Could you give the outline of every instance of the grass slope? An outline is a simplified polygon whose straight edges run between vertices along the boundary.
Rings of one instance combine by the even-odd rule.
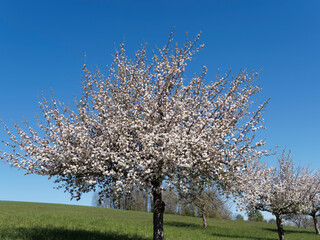
[[[15,202],[0,201],[0,240],[7,240],[96,240],[152,240],[152,214],[141,212],[68,205],[35,203]],[[248,239],[257,240],[272,240],[277,239],[277,233],[274,225],[266,223],[258,223],[242,221],[236,221],[216,219],[208,219],[208,229],[202,229],[202,223],[200,218],[187,217],[171,215],[165,215],[164,219],[165,223],[165,240],[244,240]],[[300,229],[292,227],[285,227],[285,232],[286,240],[311,240],[316,239],[320,240],[320,237],[314,234],[313,229]]]

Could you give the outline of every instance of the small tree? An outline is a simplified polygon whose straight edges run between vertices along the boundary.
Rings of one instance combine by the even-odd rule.
[[[241,214],[237,214],[237,217],[236,215],[235,220],[238,220],[243,221],[244,219],[242,215]]]
[[[273,219],[269,219],[268,222],[268,223],[272,224],[276,224],[276,220],[272,218]]]
[[[309,222],[309,218],[305,215],[298,213],[296,214],[288,214],[284,216],[284,219],[293,223],[299,228],[302,227],[306,228],[308,226]]]
[[[258,210],[249,210],[248,215],[248,221],[261,222],[265,221],[264,220],[262,213]]]
[[[44,99],[40,104],[43,118],[38,118],[38,130],[31,128],[26,121],[24,127],[15,124],[16,134],[5,127],[11,140],[7,145],[12,147],[12,152],[2,154],[2,158],[16,167],[25,169],[29,174],[33,173],[55,177],[56,181],[78,200],[83,193],[100,188],[105,195],[130,191],[131,186],[137,186],[142,190],[150,189],[153,197],[153,210],[154,240],[163,240],[163,215],[165,207],[162,197],[162,188],[165,181],[179,189],[187,190],[186,180],[191,171],[208,183],[219,183],[232,180],[233,174],[241,169],[244,163],[260,153],[257,149],[264,142],[254,140],[254,132],[261,127],[262,115],[266,102],[258,106],[253,105],[252,97],[262,89],[255,85],[256,73],[249,74],[243,71],[230,79],[228,75],[220,77],[210,83],[205,83],[206,67],[201,74],[187,81],[185,74],[187,64],[201,47],[197,47],[199,34],[193,42],[187,40],[183,47],[171,47],[172,35],[164,47],[155,51],[151,57],[152,61],[147,61],[146,48],[142,46],[132,61],[127,58],[123,44],[114,56],[114,62],[109,69],[109,74],[105,77],[98,69],[94,74],[84,66],[83,98],[76,100],[76,110],[70,108],[52,97],[51,102]]]
[[[165,187],[163,193],[163,199],[166,205],[165,212],[165,213],[170,214],[180,214],[179,210],[181,207],[179,196],[176,190],[177,189],[170,189],[167,187]]]
[[[204,185],[200,186],[196,184],[192,184],[194,185],[190,185],[187,192],[181,192],[179,193],[181,201],[185,204],[190,205],[195,207],[199,216],[201,216],[203,223],[203,228],[206,229],[207,227],[207,222],[206,217],[212,215],[210,216],[220,217],[228,215],[227,211],[225,207],[226,200],[222,198],[222,194],[218,191],[220,190],[215,186]]]
[[[283,219],[284,215],[293,213],[295,214],[301,212],[306,206],[305,184],[304,169],[295,169],[292,161],[290,157],[290,152],[286,155],[285,151],[283,151],[281,157],[278,158],[279,166],[268,168],[262,164],[256,164],[247,171],[246,184],[242,184],[242,198],[240,198],[240,202],[250,210],[253,211],[260,210],[269,212],[275,215],[279,238],[280,240],[284,240]]]

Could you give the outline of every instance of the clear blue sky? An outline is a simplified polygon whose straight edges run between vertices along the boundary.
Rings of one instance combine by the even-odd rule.
[[[0,6],[0,118],[8,123],[21,121],[23,116],[32,123],[35,113],[39,113],[38,102],[42,90],[48,97],[51,87],[58,98],[66,102],[71,102],[74,94],[79,95],[82,78],[81,77],[84,60],[84,52],[87,52],[87,65],[92,67],[96,65],[102,68],[111,63],[113,51],[125,39],[129,55],[133,53],[143,42],[149,42],[149,48],[166,43],[170,31],[175,27],[174,39],[183,44],[186,31],[191,36],[195,36],[200,30],[203,32],[201,42],[207,46],[196,58],[192,66],[192,71],[199,72],[202,65],[208,66],[208,79],[213,78],[220,68],[222,73],[231,67],[236,74],[241,68],[258,70],[263,69],[259,82],[263,88],[258,100],[271,99],[268,110],[264,116],[267,129],[259,134],[266,140],[269,147],[277,146],[291,148],[296,163],[302,165],[311,164],[315,169],[320,167],[320,80],[320,1],[303,1],[230,1],[226,0],[214,1],[104,1],[100,0],[26,1],[2,0]],[[33,176],[25,176],[22,171],[18,171],[0,163],[0,199],[5,200],[69,203],[69,195],[60,190],[53,189],[54,184],[45,177]],[[91,205],[92,194],[86,194],[80,202],[71,202],[75,204]],[[0,138],[5,139],[4,131],[0,131]]]

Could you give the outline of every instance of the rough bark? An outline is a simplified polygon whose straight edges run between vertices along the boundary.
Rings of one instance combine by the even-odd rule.
[[[206,213],[205,205],[203,203],[201,206],[201,212],[203,223],[203,228],[206,229],[207,228]]]
[[[159,187],[155,186],[154,185],[155,189],[153,191],[153,200],[154,204],[153,215],[153,240],[164,240],[163,227],[163,216],[165,208],[165,204],[162,199],[162,194],[160,189],[159,191]]]
[[[320,234],[319,230],[318,221],[316,214],[312,214],[312,216],[313,220],[316,233],[316,234]]]
[[[276,220],[278,232],[279,238],[279,240],[285,240],[283,226],[282,216],[280,215],[276,215]]]

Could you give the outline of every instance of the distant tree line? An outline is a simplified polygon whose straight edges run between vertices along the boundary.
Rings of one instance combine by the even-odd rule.
[[[136,188],[132,188],[131,191],[113,197],[101,196],[97,193],[94,194],[93,199],[93,205],[99,207],[128,210],[132,210],[149,212],[153,212],[153,200],[151,194],[145,191],[141,191]],[[202,215],[201,205],[199,205],[199,199],[189,198],[191,199],[182,198],[176,190],[166,187],[163,192],[163,198],[166,205],[165,212],[167,214],[172,214],[197,217]],[[205,204],[206,208],[205,216],[211,218],[232,219],[232,214],[228,205],[228,202],[220,192],[216,189],[211,188],[203,191],[203,195],[201,197],[201,201]]]
[[[288,225],[293,225],[299,228],[315,227],[314,226],[314,219],[311,217],[307,215],[299,214],[289,214],[284,217],[285,220]],[[319,216],[317,216],[317,221],[320,221]]]

